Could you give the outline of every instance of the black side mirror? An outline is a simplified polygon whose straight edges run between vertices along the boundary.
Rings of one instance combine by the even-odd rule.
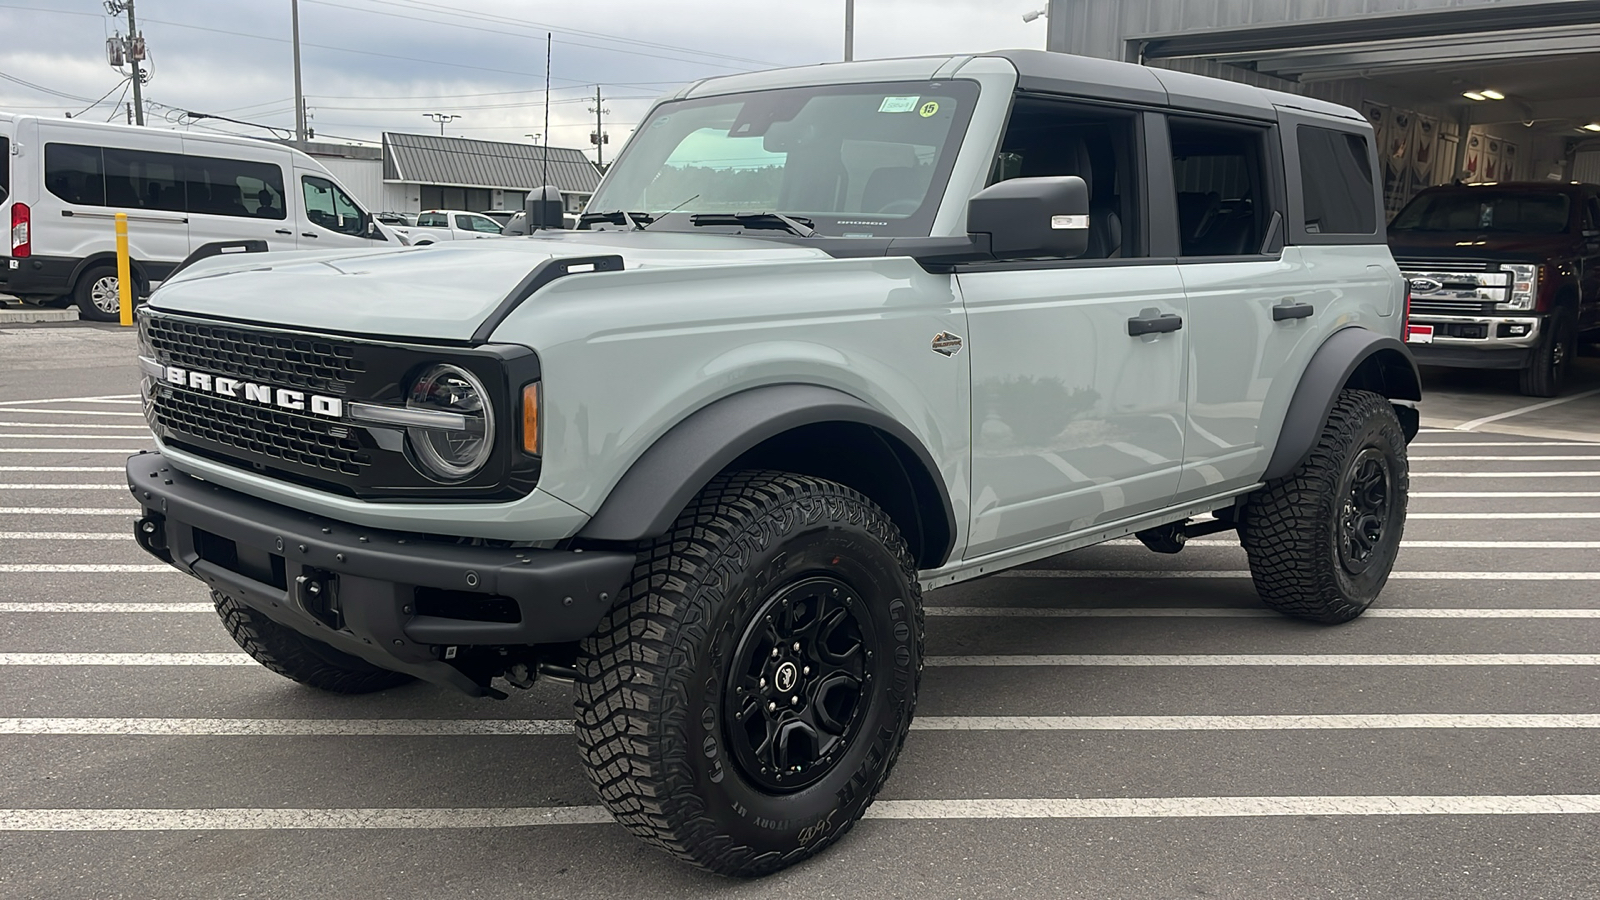
[[[967,230],[976,242],[986,237],[994,259],[1077,258],[1087,252],[1089,236],[1089,190],[1084,180],[1076,175],[1009,179],[990,186],[971,198],[968,205]]]

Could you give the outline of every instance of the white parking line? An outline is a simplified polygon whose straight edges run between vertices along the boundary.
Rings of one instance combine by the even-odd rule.
[[[1591,519],[1600,518],[1600,512],[1507,512],[1485,513],[1447,513],[1407,512],[1408,520],[1492,520]]]
[[[149,450],[149,447],[128,449],[124,448],[113,449],[107,448],[0,448],[0,453],[13,454],[61,454],[74,455],[111,454],[129,456],[137,454],[142,450]]]
[[[1600,729],[1600,714],[1336,714],[1324,715],[1021,716],[980,716],[920,717],[913,720],[911,730],[941,732],[1038,731],[1242,731],[1457,729]],[[302,718],[298,719],[113,717],[71,718],[17,717],[0,719],[0,735],[39,736],[231,736],[254,737],[301,736],[357,737],[378,736],[559,736],[573,733],[571,719],[362,719]]]
[[[1403,540],[1401,546],[1414,549],[1478,549],[1511,550],[1515,549],[1544,550],[1564,549],[1569,550],[1600,549],[1600,541],[1481,541],[1459,540]],[[1238,539],[1210,539],[1202,538],[1186,540],[1185,547],[1241,547]],[[1142,547],[1136,539],[1120,538],[1105,542],[1107,546]],[[1425,517],[1424,513],[1416,517]]]
[[[1410,473],[1412,478],[1437,477],[1507,478],[1546,478],[1569,477],[1600,477],[1600,470],[1590,471],[1515,472],[1424,472],[1414,471]]]
[[[145,418],[142,412],[128,412],[79,409],[46,409],[11,407],[4,410],[7,415],[22,414],[58,415],[72,417],[87,416]]]
[[[126,467],[116,466],[0,466],[0,472],[124,472]]]
[[[136,613],[140,614],[157,613],[212,613],[216,610],[211,603],[178,601],[162,602],[129,601],[119,602],[74,601],[0,601],[0,613]]]
[[[1469,498],[1492,499],[1570,499],[1600,498],[1600,491],[1580,491],[1564,492],[1548,491],[1514,492],[1483,491],[1477,492],[1467,491],[1453,492],[1449,491],[1419,492],[1408,492],[1409,498]]]
[[[1600,654],[1185,654],[1043,655],[1012,654],[932,656],[925,658],[925,665],[943,667],[1184,667],[1326,666],[1351,667],[1405,666],[1410,667],[1467,666],[1600,666]],[[88,653],[0,652],[0,666],[185,667],[256,666],[255,660],[243,653]]]
[[[1563,404],[1600,394],[1600,388],[1598,388],[1517,408],[1503,412],[1463,422],[1454,427],[1455,432],[1470,432],[1477,428],[1490,423]]]
[[[121,573],[125,574],[170,572],[176,574],[183,574],[170,566],[159,564],[148,565],[144,564],[131,565],[117,564],[0,564],[0,573],[76,574],[103,573]]]
[[[1492,654],[1170,654],[1030,655],[1026,654],[929,656],[924,660],[927,666],[954,667],[1164,667],[1327,666],[1350,667],[1399,666],[1600,666],[1600,654]]]
[[[0,507],[0,515],[67,515],[90,516],[133,516],[139,509],[135,506],[124,507],[97,508],[75,507],[54,508],[50,507]]]
[[[0,407],[11,407],[39,405],[62,402],[92,402],[135,403],[141,402],[138,394],[124,394],[122,395],[106,395],[87,397],[33,399],[0,401]]]
[[[0,491],[11,490],[52,490],[65,491],[88,490],[115,490],[127,492],[129,488],[127,484],[103,484],[95,483],[91,484],[66,482],[60,483],[14,483],[0,482]]]
[[[98,541],[119,541],[132,539],[132,533],[110,532],[0,532],[0,540]]]
[[[1082,570],[1060,569],[1016,569],[996,573],[990,577],[1005,578],[1057,578],[1080,579],[1086,578],[1123,579],[1139,578],[1168,579],[1192,578],[1205,579],[1248,578],[1252,575],[1248,570]],[[1475,580],[1528,581],[1554,580],[1559,581],[1585,581],[1600,580],[1600,572],[1459,572],[1437,571],[1395,571],[1390,576],[1390,580]]]
[[[1528,815],[1600,813],[1600,794],[1549,794],[1543,795],[1437,796],[1310,796],[1011,799],[878,800],[865,811],[865,818],[880,820],[1208,818],[1336,816]],[[0,809],[0,831],[234,831],[238,830],[467,829],[609,824],[614,820],[602,806],[554,807],[404,808],[246,808]]]
[[[1408,449],[1421,448],[1464,447],[1519,447],[1523,446],[1536,447],[1575,447],[1600,448],[1600,443],[1579,441],[1450,441],[1446,442],[1413,442]]]
[[[148,432],[148,425],[141,425],[105,424],[101,423],[87,424],[62,423],[35,421],[0,421],[0,427],[18,427],[37,428],[99,430],[130,430]],[[66,438],[73,437],[73,434],[62,434],[58,437]]]
[[[30,433],[0,433],[0,440],[13,438],[32,439],[44,439],[99,440],[127,440],[138,435],[112,434],[103,435],[93,434]]]
[[[925,616],[932,617],[1054,618],[1280,618],[1281,614],[1267,608],[1098,608],[943,606],[924,606]],[[1534,608],[1400,608],[1385,607],[1366,610],[1361,618],[1444,619],[1544,618],[1565,619],[1600,619],[1600,609]],[[211,604],[195,603],[205,611],[212,611]],[[0,611],[4,611],[6,604],[0,604]]]
[[[1411,462],[1434,461],[1517,461],[1521,462],[1532,461],[1591,461],[1600,460],[1600,456],[1588,455],[1544,455],[1522,456],[1482,456],[1460,455],[1416,455],[1408,457]],[[0,438],[8,436],[0,434]]]

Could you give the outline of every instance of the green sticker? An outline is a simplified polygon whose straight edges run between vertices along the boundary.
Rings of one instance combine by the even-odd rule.
[[[916,110],[919,97],[886,97],[882,100],[878,112],[883,113],[906,113]]]

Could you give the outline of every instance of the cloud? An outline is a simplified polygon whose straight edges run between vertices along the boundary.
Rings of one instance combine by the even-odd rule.
[[[602,84],[613,155],[656,95],[698,78],[784,65],[804,65],[841,59],[843,0],[502,0],[300,0],[303,82],[317,135],[375,140],[382,131],[436,131],[425,112],[458,114],[445,133],[518,142],[544,130],[543,78],[546,30],[553,29],[551,143],[588,148],[595,84]],[[140,0],[137,13],[152,56],[153,79],[145,88],[153,124],[170,128],[180,109],[210,112],[281,128],[294,125],[289,3],[228,0]],[[68,96],[58,96],[0,80],[0,110],[48,115],[76,112],[117,85],[120,76],[104,62],[104,40],[127,24],[92,0],[10,0],[0,8],[0,72]],[[1044,0],[858,0],[856,16],[856,58],[978,51],[1008,46],[1043,46],[1044,22],[1023,25],[1019,16]],[[87,115],[120,120],[119,90]],[[257,135],[265,131],[214,120],[201,126]]]

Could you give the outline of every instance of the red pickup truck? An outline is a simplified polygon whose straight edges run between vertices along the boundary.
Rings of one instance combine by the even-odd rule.
[[[1390,249],[1410,285],[1410,327],[1408,341],[1419,365],[1520,370],[1521,391],[1531,396],[1552,397],[1561,391],[1581,336],[1600,329],[1600,186],[1576,183],[1530,182],[1442,186],[1421,191],[1394,219],[1387,230]]]

